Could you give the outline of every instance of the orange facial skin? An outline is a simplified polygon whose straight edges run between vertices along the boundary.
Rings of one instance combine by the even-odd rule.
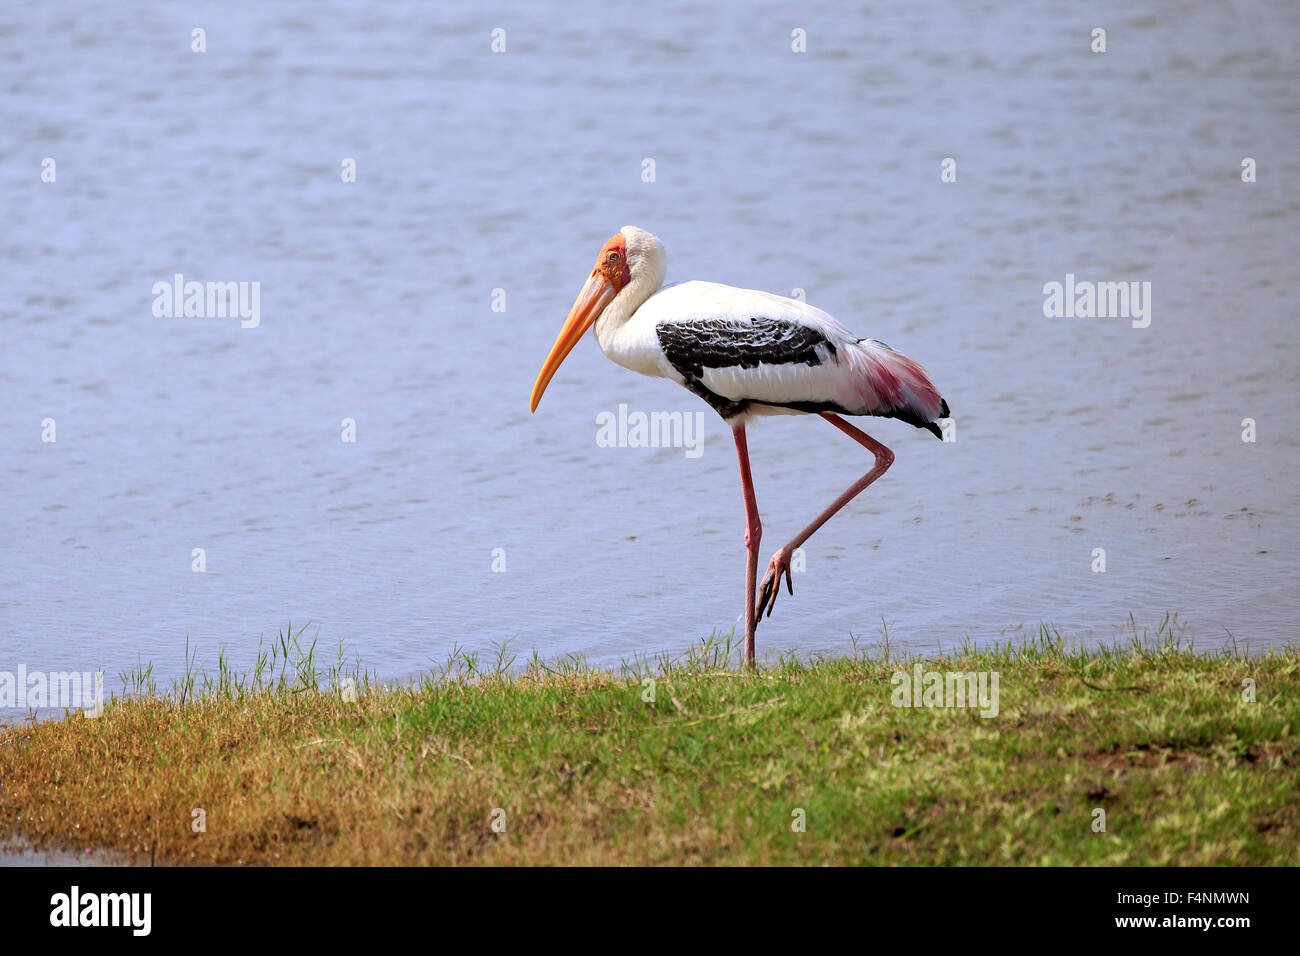
[[[534,412],[547,386],[564,359],[596,321],[607,306],[631,280],[631,271],[627,261],[626,238],[620,233],[609,239],[602,247],[596,263],[585,285],[579,293],[561,330],[536,379],[530,398],[530,411]]]

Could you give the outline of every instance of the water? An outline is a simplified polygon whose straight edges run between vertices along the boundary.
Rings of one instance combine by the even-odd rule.
[[[1296,260],[1300,256],[1299,9],[1291,2],[1183,5],[957,5],[940,17],[903,2],[850,13],[840,3],[562,7],[532,0],[480,11],[419,4],[9,4],[0,16],[0,319],[6,334],[0,373],[0,668],[105,670],[110,691],[124,668],[151,660],[162,684],[183,671],[186,636],[209,667],[223,644],[237,668],[251,666],[257,641],[292,619],[390,679],[419,674],[457,645],[487,653],[498,642],[612,666],[638,652],[679,651],[741,613],[743,514],[730,435],[710,416],[698,459],[678,449],[597,448],[595,416],[606,410],[708,411],[683,389],[616,368],[587,340],[569,358],[535,417],[526,410],[530,384],[601,242],[627,222],[649,228],[667,243],[670,281],[698,277],[788,294],[797,287],[859,334],[877,337],[926,364],[956,413],[957,441],[945,445],[896,421],[861,422],[898,454],[892,471],[809,542],[806,571],[758,634],[760,653],[842,651],[888,622],[894,642],[924,649],[1003,639],[1045,621],[1086,642],[1175,613],[1202,646],[1296,640]],[[761,422],[749,437],[769,553],[869,466],[861,450],[816,418]],[[1078,278],[1152,282],[1152,322],[1044,318],[1042,285]],[[186,279],[260,282],[261,324],[153,316],[154,282]],[[1109,28],[1107,54],[1088,50],[1096,25]],[[1257,159],[1258,182],[1240,182],[1241,157]],[[958,182],[940,183],[942,158],[957,159]],[[207,29],[207,53],[190,52],[192,27]],[[808,53],[791,53],[791,29],[806,29]],[[40,182],[42,158],[57,160],[57,183]],[[507,53],[489,52],[494,27],[506,29]],[[344,157],[357,160],[357,183],[339,181]],[[356,419],[357,443],[341,442],[342,419]],[[57,442],[40,441],[44,418],[56,420]],[[207,573],[191,572],[194,548],[205,549]],[[1240,440],[1246,417],[1257,420],[1258,441]]]
[[[38,849],[20,838],[12,838],[4,845],[0,845],[0,868],[11,867],[94,867],[140,865],[149,865],[151,861],[147,857],[133,860],[118,854],[87,848],[81,851],[50,848]]]

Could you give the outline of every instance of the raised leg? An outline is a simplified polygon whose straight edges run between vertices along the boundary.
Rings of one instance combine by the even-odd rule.
[[[781,578],[784,573],[789,593],[793,594],[790,565],[790,559],[794,551],[798,548],[830,518],[885,472],[895,460],[891,450],[854,426],[832,413],[822,413],[822,417],[871,451],[875,457],[875,464],[873,468],[844,492],[792,540],[773,555],[763,581],[756,615],[761,619],[765,607],[769,618],[774,608]]]
[[[746,525],[744,538],[747,551],[746,588],[746,632],[744,654],[745,662],[753,666],[755,654],[755,632],[758,613],[755,604],[758,554],[761,538],[762,529],[753,486],[744,423],[734,426],[733,431],[742,482],[742,489],[746,512]]]

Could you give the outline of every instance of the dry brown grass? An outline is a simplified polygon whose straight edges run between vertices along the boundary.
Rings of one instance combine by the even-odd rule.
[[[876,863],[1299,863],[1300,659],[1293,649],[1261,658],[1204,657],[1178,650],[1085,654],[1051,646],[1019,651],[970,651],[930,663],[936,669],[1001,671],[1001,714],[987,721],[968,711],[891,707],[889,677],[901,663],[859,659],[787,664],[751,675],[698,666],[659,673],[650,703],[641,681],[573,668],[435,682],[409,689],[363,692],[350,704],[336,694],[300,688],[176,698],[151,696],[115,701],[98,720],[78,716],[0,731],[0,832],[17,830],[36,845],[111,849],[168,863],[371,864]],[[1096,834],[1089,826],[1097,806],[1109,813],[1108,833]],[[790,831],[793,808],[807,812],[807,833]],[[1243,678],[1258,682],[1258,701],[1241,700]],[[205,833],[190,828],[196,807],[206,811]],[[505,833],[489,825],[494,808],[505,810]]]

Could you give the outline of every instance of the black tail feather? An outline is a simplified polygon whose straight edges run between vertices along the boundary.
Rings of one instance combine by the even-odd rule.
[[[934,422],[928,422],[924,423],[920,423],[920,427],[924,427],[942,441],[943,439],[942,429]],[[950,411],[947,401],[941,398],[941,411],[940,418],[946,418],[950,417]]]

